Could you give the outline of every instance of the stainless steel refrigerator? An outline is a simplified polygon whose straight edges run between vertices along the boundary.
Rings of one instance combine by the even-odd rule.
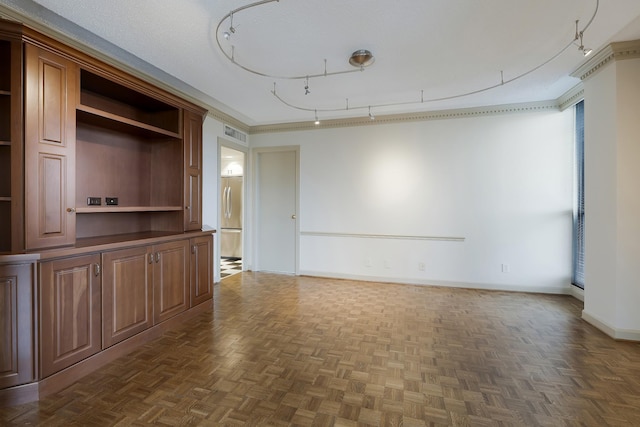
[[[242,206],[243,176],[221,177],[221,256],[225,258],[242,258]]]

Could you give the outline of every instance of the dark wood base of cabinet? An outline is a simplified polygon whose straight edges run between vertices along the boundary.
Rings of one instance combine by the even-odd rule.
[[[162,334],[187,320],[213,308],[213,300],[210,299],[169,319],[112,346],[65,369],[37,382],[0,390],[0,407],[17,405],[35,401],[66,388],[85,376],[114,360],[129,353],[146,343],[161,336]]]
[[[35,401],[39,399],[38,383],[30,383],[24,385],[16,386],[0,390],[0,408],[2,407],[19,405]]]

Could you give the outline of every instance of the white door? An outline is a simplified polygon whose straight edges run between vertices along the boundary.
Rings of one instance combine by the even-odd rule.
[[[298,175],[297,170],[298,154],[297,149],[288,149],[281,151],[262,151],[256,153],[257,177],[256,187],[257,191],[257,270],[291,274],[297,274],[297,197]]]

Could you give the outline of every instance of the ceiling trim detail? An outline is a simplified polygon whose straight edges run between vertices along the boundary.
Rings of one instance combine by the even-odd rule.
[[[451,119],[519,113],[528,113],[542,111],[556,111],[560,109],[557,100],[527,103],[511,104],[461,109],[444,110],[390,115],[377,115],[373,121],[368,117],[362,117],[328,120],[324,120],[316,126],[312,121],[253,126],[249,128],[249,134],[272,133],[291,131],[298,131],[373,125],[397,123],[434,120]]]
[[[31,1],[20,2],[14,1],[10,5],[0,5],[0,16],[21,23],[43,34],[84,52],[106,63],[142,79],[208,110],[208,116],[216,120],[229,125],[249,134],[272,133],[290,131],[310,130],[411,122],[418,121],[450,119],[543,111],[559,111],[570,107],[584,97],[581,83],[564,94],[558,99],[531,103],[511,104],[460,109],[431,111],[388,115],[376,115],[375,120],[366,117],[324,120],[317,126],[312,121],[281,123],[251,126],[231,112],[227,113],[216,107],[217,101],[182,81],[166,73],[149,63],[131,54],[55,14],[48,14]],[[620,60],[640,57],[640,39],[636,41],[613,43],[594,55],[571,75],[584,79],[612,60]]]
[[[584,99],[584,87],[581,81],[575,86],[564,94],[559,97],[557,101],[560,110],[563,111],[573,106],[579,102]]]
[[[640,40],[632,40],[634,41],[614,42],[604,47],[570,75],[574,77],[580,78],[580,80],[584,80],[588,78],[598,71],[607,64],[612,61],[640,58]]]

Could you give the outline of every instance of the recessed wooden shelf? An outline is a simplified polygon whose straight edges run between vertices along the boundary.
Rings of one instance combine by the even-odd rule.
[[[181,206],[97,206],[93,207],[82,207],[76,208],[76,213],[81,214],[104,213],[124,213],[147,212],[165,212],[180,211],[184,208]]]
[[[0,141],[0,146],[11,146],[11,141],[1,140]]]
[[[158,239],[172,236],[176,236],[176,232],[148,231],[143,232],[131,233],[100,236],[81,238],[76,240],[75,248],[91,247],[95,246],[116,244],[125,242],[140,241],[150,239]],[[147,243],[153,243],[152,241]]]
[[[10,96],[11,94],[11,92],[6,90],[0,90],[0,96]]]
[[[4,197],[0,196],[0,202],[11,202],[11,197]]]
[[[121,116],[92,107],[80,104],[77,108],[77,120],[84,123],[128,133],[149,138],[168,137],[179,139],[181,137],[180,134]]]

